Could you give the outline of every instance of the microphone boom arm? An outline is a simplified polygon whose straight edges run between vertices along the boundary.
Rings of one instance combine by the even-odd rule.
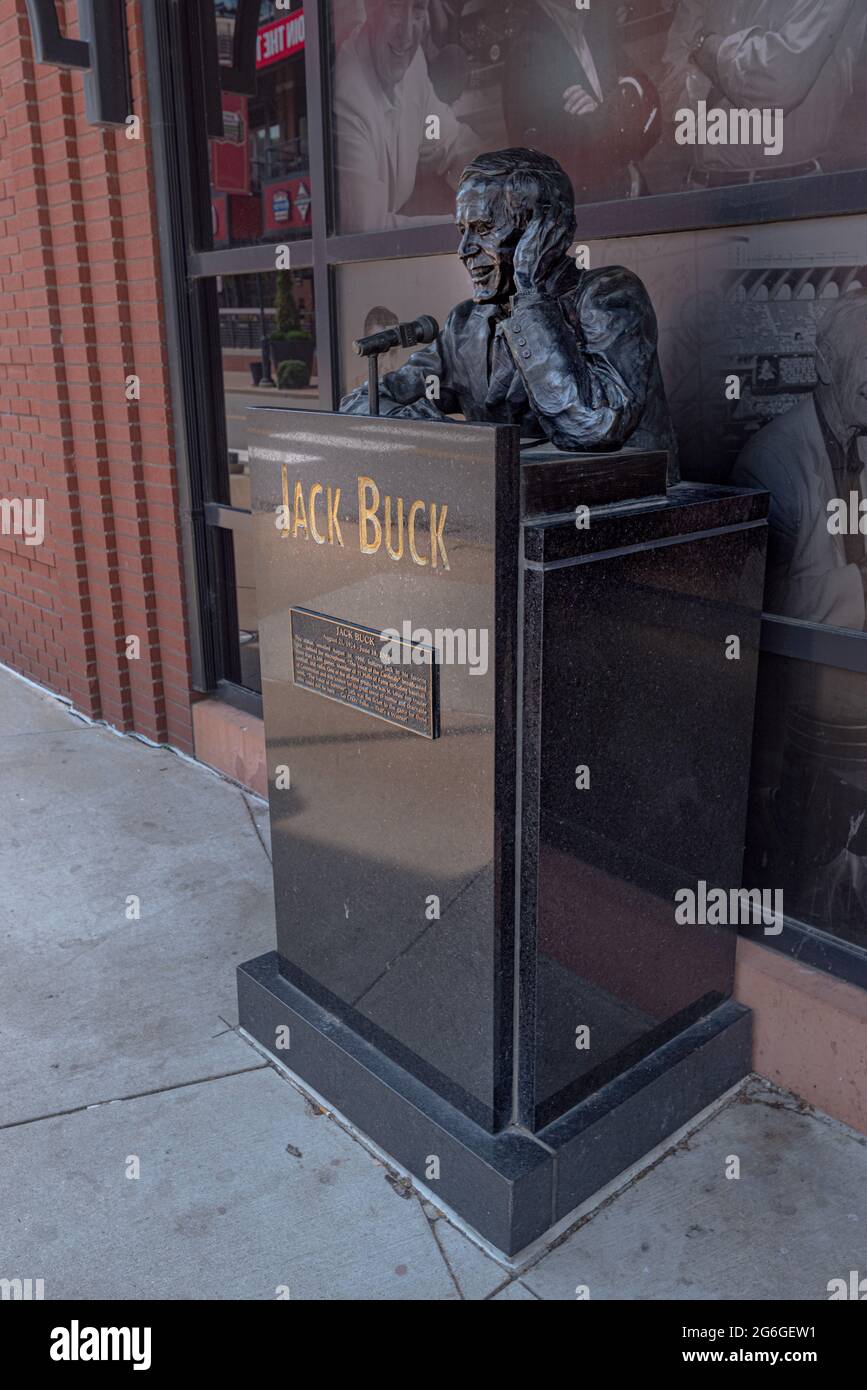
[[[379,371],[378,356],[394,347],[410,347],[433,342],[439,334],[439,325],[432,316],[425,315],[409,323],[402,323],[354,341],[353,348],[357,355],[368,358],[369,414],[378,416],[380,412]]]

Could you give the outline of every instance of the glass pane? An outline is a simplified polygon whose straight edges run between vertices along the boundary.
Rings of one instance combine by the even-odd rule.
[[[865,167],[867,7],[821,0],[805,7],[760,0],[598,0],[580,9],[573,0],[330,0],[335,152],[340,230],[347,232],[376,230],[450,214],[454,185],[468,159],[477,152],[518,145],[540,149],[557,157],[571,177],[579,203],[596,202]],[[797,49],[798,64],[777,61],[780,53]]]
[[[304,57],[304,11],[300,3],[288,11],[267,0],[262,1],[256,38],[256,92],[251,96],[222,92],[223,138],[209,141],[214,249],[271,241],[280,242],[309,237],[311,226],[311,198]],[[219,61],[224,68],[232,65],[238,0],[215,0]]]
[[[230,451],[246,451],[246,407],[265,404],[298,408],[318,408],[320,402],[316,350],[312,271],[278,271],[260,274],[223,276],[217,279],[222,367],[228,444]]]
[[[453,220],[456,182],[469,159],[483,149],[500,148],[509,144],[500,95],[505,44],[513,4],[465,5],[446,0],[331,0],[333,71],[333,123],[338,225],[341,232],[373,231],[435,220]]]
[[[224,408],[228,450],[229,504],[240,509],[250,508],[250,479],[247,430],[247,408],[260,405],[300,409],[322,409],[318,380],[312,271],[278,271],[264,274],[225,276],[217,278]],[[233,532],[242,684],[253,690],[260,690],[255,581],[251,534]]]
[[[432,314],[441,327],[453,306],[468,297],[468,282],[465,270],[456,256],[406,258],[398,262],[368,262],[339,267],[337,277],[341,396],[367,381],[367,361],[354,355],[352,341],[396,324],[413,320],[423,314]],[[380,372],[383,376],[404,364],[413,350],[396,348],[380,356]]]
[[[757,487],[771,494],[770,541],[765,611],[789,618],[863,632],[867,626],[867,520],[867,218],[858,216],[735,228],[725,233],[713,231],[618,239],[590,243],[590,265],[621,264],[638,274],[648,288],[658,320],[660,360],[679,444],[681,471],[684,478]]]
[[[728,402],[725,435],[733,466],[730,476],[736,482],[766,489],[772,495],[765,610],[798,620],[863,631],[867,623],[867,543],[862,526],[867,503],[867,267],[864,241],[867,219],[855,218],[810,228],[796,240],[780,233],[752,232],[739,241],[737,263],[726,275],[721,339],[723,376],[736,375],[741,384],[739,399]]]
[[[753,781],[745,873],[746,885],[780,892],[785,914],[867,949],[867,676],[801,661],[765,655],[761,661],[753,763]]]

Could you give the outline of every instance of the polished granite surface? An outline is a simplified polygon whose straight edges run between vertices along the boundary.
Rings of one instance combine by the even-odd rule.
[[[717,499],[716,528],[615,551],[602,549],[526,573],[524,594],[525,652],[536,665],[532,703],[525,703],[525,778],[539,779],[538,856],[534,921],[526,915],[522,930],[535,932],[539,968],[525,1021],[535,1036],[534,1127],[554,1117],[727,997],[732,990],[736,927],[676,923],[674,894],[701,881],[727,889],[740,887],[759,631],[764,528],[753,524],[725,530],[727,496]],[[572,1002],[565,1008],[561,982],[554,988],[544,960],[553,960],[572,978]],[[575,1047],[576,1026],[590,1026],[590,1046]],[[727,659],[727,644],[734,635],[741,641],[739,659]],[[589,786],[576,787],[578,766],[586,768]],[[678,489],[671,490],[667,510],[677,506]],[[589,988],[604,991],[605,1003],[587,993]]]
[[[288,982],[482,1127],[496,1131],[516,1116],[537,1131],[713,1010],[731,994],[735,932],[729,927],[677,925],[673,894],[701,879],[726,888],[740,885],[764,552],[766,498],[748,491],[683,485],[655,495],[656,457],[632,458],[641,499],[611,502],[612,468],[554,465],[558,473],[540,477],[538,455],[523,526],[519,511],[517,440],[512,430],[258,409],[249,415],[280,972]],[[453,663],[440,666],[439,737],[430,739],[293,683],[290,607],[364,627],[485,632],[491,657],[484,674]],[[396,528],[415,502],[415,550]],[[576,527],[573,508],[585,501],[592,507],[590,527]],[[521,840],[520,893],[515,895],[516,805]],[[577,765],[590,767],[590,788],[575,788]],[[739,660],[726,659],[726,642],[740,638]],[[589,1028],[589,1046],[576,1046],[577,1029]],[[587,491],[587,477],[598,479],[600,501]]]
[[[249,413],[265,713],[280,959],[285,976],[488,1129],[509,1116],[511,1070],[512,914],[500,886],[514,880],[515,716],[514,702],[517,583],[517,468],[512,431],[480,426],[460,426],[264,410]],[[470,630],[488,636],[487,670],[447,663],[439,667],[441,729],[433,740],[293,684],[289,606],[304,608],[373,629]],[[276,528],[274,510],[284,502],[283,467],[293,514],[288,536]],[[314,498],[321,545],[309,533],[311,487],[317,482],[324,490]],[[295,483],[300,483],[308,526],[295,528]],[[328,539],[327,488],[341,495]],[[416,512],[414,559],[407,526],[413,501],[425,504]],[[362,478],[372,480],[380,494],[376,518],[363,518],[376,496]],[[291,788],[275,786],[279,766],[290,767]],[[386,545],[386,497],[390,497],[391,551]],[[434,569],[431,531],[442,536]]]

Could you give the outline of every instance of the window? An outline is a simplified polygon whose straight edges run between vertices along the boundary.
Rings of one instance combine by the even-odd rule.
[[[441,326],[452,306],[468,296],[466,274],[457,257],[412,258],[401,261],[401,274],[395,277],[393,261],[368,262],[340,267],[337,280],[338,295],[340,362],[340,395],[345,395],[367,381],[366,361],[355,356],[352,350],[353,340],[400,322],[411,321],[423,314],[432,314]],[[380,357],[380,370],[384,374],[402,365],[410,355],[410,350],[396,348]]]
[[[229,428],[229,451],[244,449],[244,407],[263,403],[262,389],[269,391],[267,404],[314,408],[319,404],[315,335],[315,316],[312,272],[283,269],[276,272],[220,276],[217,280],[217,292],[224,401]]]
[[[867,502],[867,420],[858,415],[867,391],[867,332],[852,296],[867,283],[863,174],[867,113],[867,8],[814,0],[802,34],[801,91],[765,44],[747,44],[736,24],[752,0],[606,0],[580,12],[572,0],[342,0],[283,6],[251,0],[155,0],[166,107],[178,136],[172,172],[179,285],[178,373],[184,379],[193,559],[199,596],[202,688],[257,696],[260,682],[245,420],[248,406],[265,403],[331,409],[366,376],[351,341],[388,324],[432,313],[440,322],[467,294],[465,272],[455,257],[454,190],[465,162],[477,152],[527,142],[558,156],[572,175],[591,266],[619,262],[641,274],[656,306],[662,366],[687,480],[751,482],[772,492],[772,562],[764,625],[747,865],[748,882],[784,888],[788,915],[843,942],[866,947],[867,784],[861,746],[867,718],[866,537],[829,532],[827,505],[837,491]],[[691,143],[689,112],[751,108],[760,102],[785,113],[783,149],[772,124],[731,144]],[[823,340],[848,391],[851,420],[834,450],[836,420],[815,420]],[[797,473],[804,456],[797,440],[777,449],[772,430],[792,431],[805,416],[826,477]],[[695,49],[710,20],[728,47],[699,57]],[[761,0],[782,36],[790,19],[786,0]],[[397,350],[381,363],[387,373],[408,356]],[[754,83],[739,99],[732,73]]]
[[[867,947],[867,850],[863,839],[867,818],[867,549],[859,512],[867,461],[863,431],[867,428],[867,266],[862,264],[867,218],[853,217],[754,227],[590,243],[591,264],[620,263],[638,272],[647,286],[657,312],[661,361],[681,450],[681,469],[687,479],[764,488],[771,495],[769,549],[745,874],[746,886],[781,890],[785,915],[862,948]],[[842,493],[844,532],[836,523]],[[834,449],[834,432],[846,444]]]
[[[762,658],[754,747],[753,780],[745,876],[749,885],[781,891],[786,915],[867,950],[867,881],[863,867],[867,861],[867,675],[820,663],[766,655]]]
[[[209,138],[209,157],[213,248],[223,248],[310,237],[312,209],[304,51],[304,10],[300,2],[289,12],[271,3],[260,4],[255,42],[255,64],[250,92],[221,91],[222,134]],[[238,0],[214,0],[219,65],[224,72],[232,67],[239,28]]]
[[[571,176],[579,205],[634,201],[680,192],[703,192],[863,168],[867,117],[866,10],[839,0],[818,0],[794,14],[787,0],[751,5],[740,0],[609,0],[580,7],[572,0],[331,0],[334,157],[339,231],[349,233],[405,228],[449,216],[455,182],[472,155],[509,146],[531,146],[555,156]]]

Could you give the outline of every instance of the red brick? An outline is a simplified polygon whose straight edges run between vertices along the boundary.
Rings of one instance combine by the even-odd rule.
[[[147,142],[133,144],[119,131],[104,131],[86,124],[81,73],[34,67],[25,0],[0,0],[0,319],[4,406],[0,428],[0,493],[46,499],[46,541],[38,548],[13,537],[0,537],[0,659],[71,698],[87,713],[191,750],[189,667],[179,529],[152,172]],[[134,107],[147,118],[139,0],[127,5]],[[135,370],[146,388],[141,403],[124,401],[124,377]],[[122,638],[130,630],[142,636],[142,660],[127,662]],[[63,32],[76,33],[75,5],[59,6]]]

